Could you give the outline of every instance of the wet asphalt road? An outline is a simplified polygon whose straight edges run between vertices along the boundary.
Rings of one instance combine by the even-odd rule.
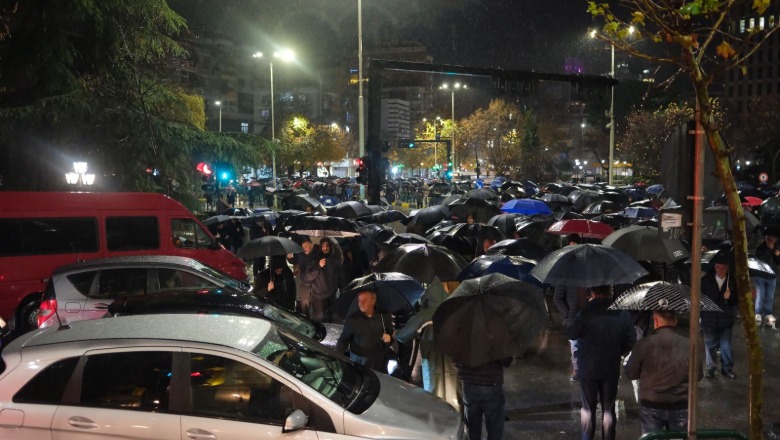
[[[573,439],[580,437],[580,397],[579,382],[569,382],[570,367],[568,342],[565,338],[559,315],[554,312],[552,316],[555,323],[551,325],[546,348],[538,353],[516,361],[506,370],[504,387],[507,400],[507,421],[505,427],[504,439]],[[735,363],[734,371],[739,377],[734,381],[718,374],[712,379],[703,379],[699,384],[698,429],[733,429],[748,435],[748,384],[744,335],[740,322],[734,327],[733,348]],[[765,367],[763,380],[764,396],[764,426],[780,421],[780,401],[777,397],[780,392],[780,331],[764,327],[759,330],[765,355]],[[617,414],[617,439],[638,439],[641,435],[638,404],[632,381],[621,376],[618,395]],[[689,329],[685,327],[680,329],[687,335]],[[600,426],[596,435],[600,438]],[[700,337],[700,347],[704,346]]]

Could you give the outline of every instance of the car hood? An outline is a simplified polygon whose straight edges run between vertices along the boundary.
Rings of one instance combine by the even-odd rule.
[[[345,418],[345,434],[371,438],[424,439],[457,439],[461,430],[461,419],[459,413],[444,401],[420,388],[383,374],[376,374],[380,383],[380,392],[378,398],[366,411],[359,415],[346,413]]]

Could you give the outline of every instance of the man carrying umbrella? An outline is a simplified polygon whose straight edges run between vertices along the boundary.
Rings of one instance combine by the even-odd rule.
[[[309,314],[310,318],[315,321],[322,322],[326,320],[326,313],[330,307],[335,297],[337,290],[345,286],[344,276],[340,257],[333,252],[333,244],[328,237],[324,237],[320,244],[320,251],[316,259],[316,265],[308,266],[302,276],[303,281],[311,284],[311,296]]]
[[[394,330],[391,316],[376,310],[377,297],[375,292],[368,290],[364,290],[357,295],[359,311],[347,317],[341,334],[337,342],[336,350],[342,353],[349,351],[349,356],[354,362],[367,366],[372,369],[387,374],[386,353],[393,341]]]
[[[283,256],[273,256],[269,264],[269,267],[262,270],[257,274],[255,285],[257,294],[270,300],[282,307],[291,311],[295,310],[296,292],[295,279]]]
[[[714,301],[723,311],[719,312],[701,311],[701,327],[704,333],[705,351],[706,357],[707,379],[714,378],[717,367],[717,349],[720,348],[721,372],[724,377],[731,379],[738,378],[732,369],[734,364],[731,345],[732,333],[738,301],[736,282],[729,274],[729,258],[720,254],[713,259],[714,272],[709,272],[701,279],[701,293]]]
[[[602,404],[602,439],[607,440],[614,440],[616,433],[616,420],[615,405],[620,374],[621,357],[631,351],[636,341],[636,335],[632,319],[626,310],[607,310],[612,301],[610,286],[597,286],[592,288],[589,302],[579,313],[573,322],[565,331],[569,340],[578,339],[577,363],[581,389],[582,405],[581,414],[582,440],[593,440],[595,436],[598,402]]]
[[[299,313],[309,316],[310,312],[310,306],[312,294],[312,284],[304,279],[304,275],[307,269],[317,264],[316,255],[313,251],[314,247],[313,243],[309,237],[305,236],[301,244],[303,251],[295,254],[288,254],[287,259],[294,267],[298,283],[296,287],[296,308]]]
[[[650,335],[639,340],[636,344],[624,368],[627,376],[633,380],[639,380],[640,417],[642,434],[653,431],[670,430],[686,430],[688,417],[689,365],[689,338],[676,332],[677,320],[674,310],[652,310],[654,330]],[[699,380],[703,377],[701,365],[698,367]]]

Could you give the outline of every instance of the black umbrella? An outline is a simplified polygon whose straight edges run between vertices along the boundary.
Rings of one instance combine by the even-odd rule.
[[[292,224],[288,231],[303,235],[318,236],[349,237],[360,235],[357,224],[351,220],[338,217],[326,216],[298,216],[293,219]]]
[[[714,270],[714,263],[720,261],[725,262],[730,265],[730,270],[734,270],[735,264],[733,250],[733,244],[727,242],[723,244],[721,249],[704,252],[701,260],[702,270],[707,271]],[[749,256],[748,263],[749,275],[753,277],[772,279],[776,278],[776,274],[772,268],[768,264],[761,260]]]
[[[522,355],[535,340],[547,323],[547,315],[540,290],[526,283],[512,279],[500,274],[491,274],[486,276],[465,281],[443,302],[437,308],[433,315],[434,349],[467,366],[476,366],[495,360]]]
[[[442,205],[449,205],[449,204],[458,200],[462,198],[462,194],[460,193],[449,193],[448,195],[447,193],[439,204]]]
[[[634,286],[617,297],[609,308],[613,310],[662,310],[687,312],[691,310],[690,286],[659,281]],[[701,296],[701,310],[717,312],[722,311],[718,305],[707,296]]]
[[[237,257],[245,259],[279,255],[285,255],[304,251],[298,243],[286,238],[275,236],[266,236],[261,238],[255,239],[248,242],[240,248],[236,255]]]
[[[386,240],[385,243],[392,246],[399,246],[403,244],[432,244],[429,240],[424,237],[417,234],[411,233],[400,233],[394,235]]]
[[[607,200],[602,200],[590,204],[582,210],[582,214],[587,215],[598,215],[612,213],[619,211],[622,207],[614,202]]]
[[[415,303],[419,300],[424,291],[424,287],[415,279],[402,273],[390,272],[386,273],[375,273],[355,279],[346,285],[344,290],[334,302],[329,310],[345,318],[357,310],[357,297],[360,292],[368,290],[375,292],[377,296],[376,309],[388,313],[411,312]]]
[[[399,221],[405,224],[410,220],[405,214],[400,211],[394,210],[381,211],[370,215],[366,217],[360,218],[367,223],[378,224],[385,224],[394,222]]]
[[[538,262],[537,266],[531,271],[531,275],[543,283],[553,285],[570,285],[584,288],[604,285],[625,284],[630,284],[649,273],[631,257],[623,252],[611,247],[594,244],[580,244],[567,246],[552,252]]]
[[[595,191],[581,190],[577,190],[577,191],[570,193],[568,197],[572,204],[572,208],[577,211],[581,211],[583,209],[588,205],[602,199],[601,195]]]
[[[459,218],[464,221],[470,216],[474,217],[475,222],[485,223],[492,217],[502,213],[496,205],[483,199],[473,198],[467,198],[465,199],[461,199],[448,205],[451,214]]]
[[[496,243],[487,250],[485,254],[492,255],[499,255],[520,256],[535,260],[540,260],[546,256],[549,252],[549,251],[535,242],[527,238],[521,238],[519,239],[513,239],[503,240]]]
[[[443,229],[439,230],[449,235],[467,237],[472,237],[478,240],[491,239],[498,241],[505,239],[506,237],[497,227],[476,223],[474,224],[458,223]]]
[[[491,189],[487,188],[478,188],[469,191],[465,193],[463,197],[464,199],[468,198],[479,199],[487,201],[498,201],[499,197],[497,193]]]
[[[619,229],[603,239],[602,244],[608,246],[618,249],[622,251],[639,261],[653,261],[670,263],[687,258],[691,255],[684,245],[677,239],[660,238],[657,227],[641,226],[630,226],[625,228]]]
[[[296,207],[300,207],[304,209],[309,208],[315,209],[323,205],[317,198],[306,193],[300,193],[292,196],[292,200],[290,205]]]
[[[206,226],[210,226],[216,224],[228,221],[232,219],[232,217],[231,216],[223,215],[217,215],[205,219],[202,223]]]
[[[382,243],[389,239],[395,235],[395,233],[393,229],[387,226],[375,224],[370,224],[360,227],[359,230],[360,234],[378,243]]]
[[[472,259],[476,252],[476,239],[472,237],[456,236],[450,235],[445,232],[437,231],[427,236],[428,238],[433,244],[445,247],[463,256],[468,256],[468,259]]]
[[[515,219],[520,218],[526,218],[526,216],[519,214],[514,214],[511,213],[507,214],[502,214],[492,217],[485,223],[489,226],[493,226],[497,228],[505,235],[511,237],[517,229],[516,223]]]
[[[374,272],[401,272],[414,278],[423,283],[430,283],[435,276],[444,281],[455,280],[462,269],[468,262],[460,255],[442,246],[423,244],[405,244],[392,251],[379,261],[374,268]]]
[[[354,219],[360,217],[364,217],[373,214],[372,210],[362,203],[355,201],[345,201],[337,204],[327,209],[328,215],[348,219]]]
[[[416,233],[422,235],[431,227],[443,220],[449,219],[450,213],[447,206],[437,205],[421,209],[415,214],[407,225],[406,231]]]

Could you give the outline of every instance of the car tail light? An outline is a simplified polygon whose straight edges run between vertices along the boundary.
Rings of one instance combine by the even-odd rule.
[[[51,318],[56,315],[57,307],[57,299],[45,299],[42,300],[37,318],[38,327],[42,327],[45,322]]]

